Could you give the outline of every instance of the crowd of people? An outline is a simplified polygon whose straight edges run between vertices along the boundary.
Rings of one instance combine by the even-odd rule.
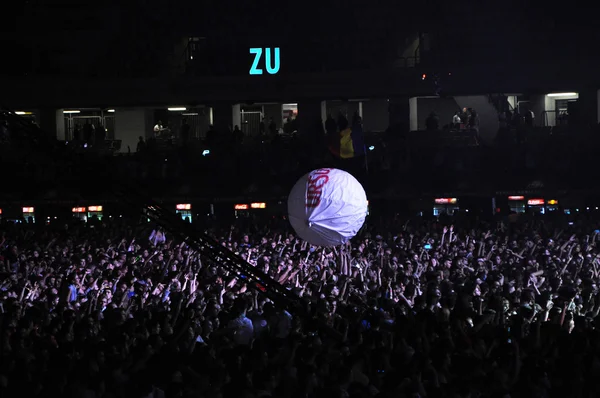
[[[0,242],[0,397],[40,397],[257,397],[591,397],[600,394],[595,378],[600,372],[600,341],[595,325],[600,309],[599,229],[595,220],[578,219],[572,227],[563,219],[524,216],[503,220],[453,219],[371,220],[351,243],[337,248],[316,248],[296,238],[284,218],[237,220],[232,226],[213,222],[205,227],[211,236],[286,287],[304,309],[298,312],[270,300],[243,277],[238,279],[221,266],[158,227],[123,219],[51,225],[3,224]]]

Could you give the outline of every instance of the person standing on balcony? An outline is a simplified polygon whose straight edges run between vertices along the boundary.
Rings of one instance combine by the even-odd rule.
[[[144,152],[146,148],[146,142],[145,142],[143,137],[141,136],[140,135],[136,148],[136,152],[139,153]]]
[[[99,148],[101,148],[104,146],[106,137],[106,130],[104,126],[100,123],[96,126],[95,130],[94,145]]]
[[[161,119],[159,120],[153,129],[154,135],[155,138],[159,137],[164,130],[167,130],[163,127]]]
[[[522,121],[522,117],[518,109],[515,109],[513,116],[512,123],[514,127],[518,127],[520,126]]]
[[[479,126],[479,118],[477,113],[476,110],[472,109],[470,109],[469,126],[470,129],[474,130],[478,130]]]
[[[529,109],[527,109],[525,110],[525,114],[524,116],[526,125],[532,127],[534,124],[535,116],[533,112]]]
[[[460,111],[456,111],[452,119],[452,127],[455,129],[459,129],[461,124],[461,113]]]
[[[261,121],[259,125],[259,133],[261,137],[264,137],[266,134],[266,127],[265,120],[264,116],[261,115]]]
[[[277,134],[277,126],[275,122],[272,117],[270,119],[268,129],[269,127],[269,134],[272,140]]]
[[[90,143],[94,132],[93,126],[88,122],[87,120],[83,127],[83,134],[84,142],[86,143]]]
[[[464,107],[460,115],[460,121],[461,119],[460,125],[461,123],[460,127],[461,129],[465,129],[467,127],[469,118],[469,113],[466,107]]]
[[[243,142],[244,136],[244,135],[238,125],[234,126],[233,135],[234,142],[237,144],[241,144]]]
[[[504,130],[507,128],[507,120],[506,113],[504,112],[500,112],[498,117],[499,123],[499,129]]]
[[[190,138],[190,134],[191,128],[189,124],[187,123],[187,119],[184,118],[182,121],[181,130],[181,137],[182,144],[186,145],[189,142]]]
[[[355,111],[353,115],[352,124],[352,126],[357,125],[362,125],[362,119],[358,112],[359,111]]]
[[[431,112],[427,119],[426,120],[426,129],[431,131],[434,130],[438,130],[439,128],[439,119],[438,115],[434,112]]]

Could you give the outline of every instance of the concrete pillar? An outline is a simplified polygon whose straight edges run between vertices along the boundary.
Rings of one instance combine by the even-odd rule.
[[[304,101],[298,103],[298,126],[299,134],[308,137],[314,136],[316,138],[324,134],[324,122],[326,119],[327,114],[326,103],[325,101]]]
[[[547,95],[545,95],[544,98],[545,126],[555,126],[556,124],[555,103],[555,99],[554,97],[550,97]]]
[[[394,126],[394,127],[403,131],[408,131],[411,127],[411,120],[413,105],[413,101],[406,97],[397,97],[389,99],[389,114],[390,126]],[[414,104],[416,111],[416,98]]]
[[[241,119],[241,108],[240,104],[235,104],[231,106],[232,120],[232,124],[234,127],[237,126],[241,129],[242,120]]]
[[[229,129],[233,130],[236,125],[241,128],[241,109],[240,104],[220,103],[222,104],[216,104],[211,108],[212,116],[212,121],[214,128],[218,131],[226,131]]]
[[[212,112],[211,108],[206,107],[199,110],[199,121],[197,134],[197,138],[205,138],[207,133],[209,129],[212,124],[212,118],[211,114]]]
[[[63,109],[40,109],[37,113],[37,122],[41,130],[45,132],[58,140],[64,141],[66,138],[65,130],[66,131],[64,118]]]
[[[276,125],[278,129],[283,127],[283,104],[264,104],[263,107],[263,112],[266,126],[265,127],[267,130],[271,117]]]
[[[132,153],[136,151],[137,144],[140,137],[148,138],[153,136],[153,113],[151,109],[137,108],[120,108],[115,110],[115,140],[121,140],[121,145],[120,152],[127,153],[130,149]]]
[[[388,128],[390,123],[389,106],[387,99],[374,99],[361,102],[362,116],[363,128],[365,132],[379,132],[384,131]]]
[[[577,104],[574,108],[570,110],[570,113],[574,113],[575,124],[583,126],[594,126],[598,124],[599,120],[598,111],[599,106],[598,90],[594,89],[586,89],[579,92],[578,97]]]

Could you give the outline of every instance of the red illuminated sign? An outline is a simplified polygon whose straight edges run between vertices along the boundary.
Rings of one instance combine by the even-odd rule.
[[[545,202],[544,199],[529,199],[527,202],[528,205],[533,206],[544,205]]]
[[[324,186],[329,182],[329,177],[328,175],[331,171],[331,169],[319,169],[314,171],[309,174],[307,183],[306,204],[306,208],[316,208],[321,203],[321,199]]]
[[[72,208],[72,212],[75,213],[82,213],[86,212],[86,208],[84,207],[74,207],[76,208]]]
[[[508,199],[510,201],[517,201],[524,200],[524,196],[509,196]]]
[[[437,198],[434,200],[435,204],[456,204],[458,200],[456,199],[458,198]]]
[[[248,210],[249,207],[248,204],[235,204],[234,206],[234,210]]]
[[[191,204],[177,204],[176,207],[177,210],[191,210]]]

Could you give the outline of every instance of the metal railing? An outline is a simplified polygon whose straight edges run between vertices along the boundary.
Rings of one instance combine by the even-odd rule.
[[[542,126],[545,127],[564,126],[568,125],[568,113],[563,111],[555,110],[547,110],[543,111],[541,116]]]

